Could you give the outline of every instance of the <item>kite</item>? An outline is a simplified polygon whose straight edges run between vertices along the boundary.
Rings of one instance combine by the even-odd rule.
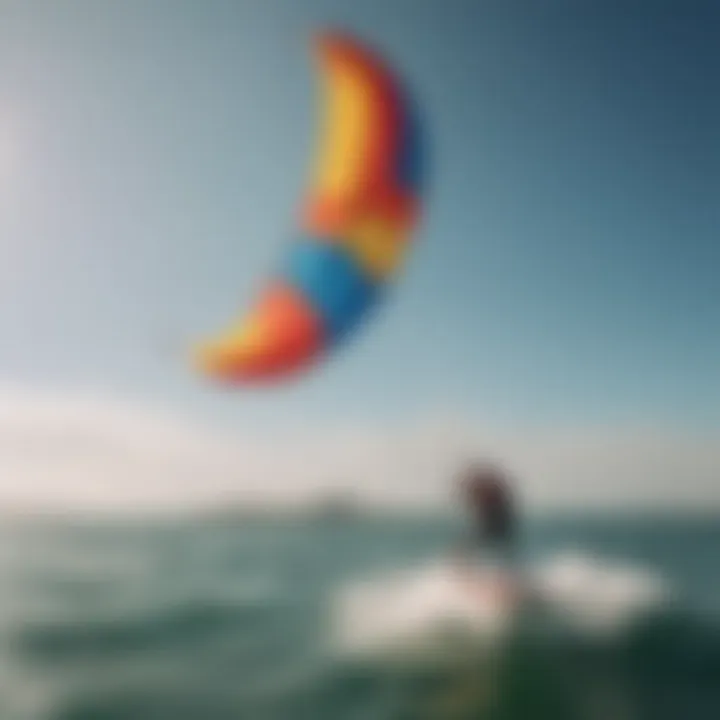
[[[285,258],[264,286],[249,312],[223,334],[197,347],[194,358],[200,371],[212,378],[231,383],[271,382],[310,368],[343,343],[381,301],[401,269],[419,220],[423,173],[423,143],[417,110],[405,87],[381,58],[346,33],[328,32],[317,37],[316,54],[322,86],[321,126],[318,153],[299,221],[298,236],[289,246]]]

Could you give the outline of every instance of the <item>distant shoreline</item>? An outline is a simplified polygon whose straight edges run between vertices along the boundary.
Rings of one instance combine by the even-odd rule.
[[[235,506],[212,508],[207,507],[189,508],[100,510],[80,509],[38,509],[0,508],[0,528],[18,525],[41,525],[145,527],[175,526],[184,524],[231,526],[247,523],[335,526],[380,522],[451,524],[462,520],[461,510],[387,506],[358,504],[348,513],[328,514],[311,507],[289,507],[239,504]],[[577,508],[545,509],[529,508],[524,515],[524,522],[529,525],[542,524],[605,524],[610,522],[618,526],[633,526],[655,522],[683,525],[689,523],[720,523],[720,508],[677,508],[658,507],[636,508]]]

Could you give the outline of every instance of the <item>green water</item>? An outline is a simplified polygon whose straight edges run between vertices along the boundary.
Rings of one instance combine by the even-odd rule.
[[[333,654],[327,635],[329,603],[338,589],[359,576],[424,562],[442,552],[455,538],[453,526],[443,521],[381,519],[332,524],[251,520],[121,525],[58,522],[6,523],[0,534],[0,719],[5,720],[303,720],[462,718],[704,720],[720,719],[720,643],[716,629],[720,611],[720,522],[714,520],[565,518],[530,523],[524,540],[530,562],[566,548],[632,561],[658,572],[680,592],[680,608],[672,616],[653,618],[612,645],[517,635],[491,653],[484,649],[442,666],[421,669],[344,660]]]

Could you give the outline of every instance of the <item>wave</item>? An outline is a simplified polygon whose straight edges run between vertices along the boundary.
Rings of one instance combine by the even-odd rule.
[[[394,672],[415,685],[405,695],[407,717],[439,718],[462,717],[502,719],[544,718],[582,720],[704,720],[720,716],[720,627],[713,618],[696,616],[682,605],[677,595],[664,579],[643,568],[574,551],[553,557],[530,568],[527,577],[540,603],[529,603],[505,613],[474,613],[458,596],[464,592],[453,578],[453,567],[443,560],[425,567],[347,585],[334,597],[333,648],[347,668],[364,668],[365,673]]]
[[[263,616],[273,609],[266,599],[242,602],[235,597],[227,600],[201,599],[100,619],[83,618],[74,620],[42,621],[28,621],[16,629],[11,641],[21,656],[29,656],[36,662],[64,661],[83,658],[115,657],[125,653],[140,653],[156,650],[169,651],[232,633],[243,633],[255,623],[264,621]]]
[[[431,637],[432,653],[438,653],[438,635],[445,643],[453,633],[466,639],[480,635],[484,642],[499,641],[521,622],[532,618],[557,632],[593,633],[606,636],[619,632],[644,614],[669,608],[673,594],[662,579],[641,568],[622,565],[580,553],[564,553],[526,570],[523,574],[523,598],[508,598],[485,592],[497,584],[497,577],[484,572],[475,574],[478,580],[474,585],[452,562],[442,559],[421,568],[403,570],[353,583],[341,589],[335,598],[333,613],[333,641],[341,652],[355,653],[382,652],[412,648],[416,659],[419,645]]]

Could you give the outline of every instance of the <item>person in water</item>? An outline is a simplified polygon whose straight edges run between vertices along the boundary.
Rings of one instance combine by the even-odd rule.
[[[472,525],[470,535],[463,544],[463,557],[479,555],[482,560],[494,565],[509,566],[515,559],[517,539],[517,518],[515,502],[511,489],[509,477],[500,468],[490,464],[475,464],[465,471],[460,479],[459,488],[462,503],[470,515]]]

